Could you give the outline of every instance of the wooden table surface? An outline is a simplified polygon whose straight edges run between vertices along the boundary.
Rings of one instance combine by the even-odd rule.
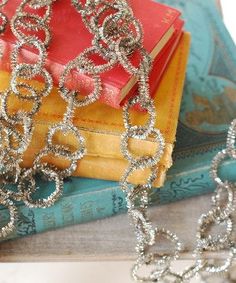
[[[118,216],[84,224],[77,225],[28,237],[6,242],[0,243],[0,262],[9,262],[28,261],[32,262],[39,261],[74,261],[107,260],[130,260],[135,259],[135,253],[134,249],[135,241],[134,234],[132,228],[129,224],[127,215],[120,215]],[[155,219],[161,226],[169,228],[171,231],[176,232],[182,241],[186,244],[182,258],[187,259],[192,259],[190,252],[193,250],[195,243],[195,233],[197,220],[201,214],[209,210],[211,197],[207,195],[167,205],[151,208],[150,213],[151,219]],[[225,253],[209,253],[205,256],[209,258],[224,257]],[[159,251],[167,251],[166,243],[162,243],[161,247],[159,247]]]

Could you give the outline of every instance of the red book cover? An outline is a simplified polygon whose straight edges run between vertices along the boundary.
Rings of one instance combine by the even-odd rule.
[[[92,36],[88,31],[82,22],[81,17],[68,0],[61,0],[54,2],[53,7],[52,18],[50,24],[53,37],[48,49],[48,57],[46,66],[53,76],[54,82],[56,86],[66,64],[80,54],[83,50],[91,45]],[[131,4],[135,17],[139,19],[144,29],[144,47],[150,54],[153,59],[158,58],[158,54],[163,53],[168,46],[168,42],[174,39],[176,27],[175,26],[180,14],[177,10],[162,4],[149,0],[133,0]],[[122,67],[117,65],[112,70],[101,75],[103,83],[103,91],[100,99],[107,104],[118,108],[121,102],[132,89],[136,83],[136,79],[127,73]],[[3,57],[0,64],[0,68],[4,70],[10,70],[9,56],[15,41],[15,38],[9,27],[1,38],[1,45],[3,49]],[[69,87],[78,89],[85,95],[93,89],[93,80],[84,73],[74,72],[70,79]],[[10,0],[4,8],[4,13],[10,18],[14,15],[17,7],[21,1],[19,0]],[[23,49],[20,55],[30,60],[35,60],[36,54],[31,50]],[[134,65],[137,65],[138,59],[136,56],[132,56],[131,60]]]
[[[165,70],[167,65],[169,62],[180,40],[181,36],[183,33],[182,29],[184,24],[183,20],[179,19],[178,19],[175,24],[175,31],[173,35],[166,45],[157,56],[154,61],[153,64],[152,70],[151,70],[149,75],[150,87],[150,93],[152,97],[154,96],[155,92]],[[126,96],[121,102],[120,105],[123,105],[127,100],[128,99],[136,94],[137,89],[137,85],[134,85],[133,87]]]

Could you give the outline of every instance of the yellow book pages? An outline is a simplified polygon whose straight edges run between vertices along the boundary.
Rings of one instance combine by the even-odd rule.
[[[190,43],[190,35],[185,32],[164,74],[155,96],[155,103],[158,115],[157,120],[156,127],[160,129],[165,137],[166,143],[165,152],[160,164],[164,168],[169,168],[173,162],[171,157],[175,138],[181,99],[188,55]],[[117,159],[125,161],[120,151],[120,134],[124,131],[122,115],[122,110],[114,109],[106,105],[97,102],[77,111],[73,123],[82,130],[82,134],[86,137],[87,157],[100,157],[107,160],[107,168],[111,168],[108,160]],[[55,87],[51,94],[43,99],[42,107],[34,119],[35,129],[31,145],[24,155],[23,165],[30,165],[34,159],[34,155],[45,146],[45,137],[49,126],[57,122],[61,121],[66,108],[66,103],[60,96],[57,89]],[[132,152],[136,155],[141,155],[153,154],[158,148],[151,138],[147,141],[143,141],[132,139],[129,144]],[[19,108],[22,108],[22,100],[17,99],[15,95],[9,98],[9,110],[14,114]],[[141,124],[145,121],[147,114],[130,110],[132,121],[136,124]],[[0,72],[1,82],[0,91],[7,89],[9,85],[9,74],[5,72]],[[97,178],[116,180],[120,179],[112,173],[115,170],[106,170],[107,178],[98,170],[96,174]],[[56,143],[60,144],[64,142],[69,143],[72,147],[76,145],[72,137],[70,138],[57,135],[54,139]],[[75,175],[84,176],[89,177],[84,173],[80,172],[80,167],[86,168],[84,160],[81,160]],[[23,102],[26,110],[33,106]],[[32,83],[38,87],[42,87],[40,83],[36,81]],[[99,159],[93,158],[94,162],[98,164]],[[94,166],[93,170],[97,171]],[[48,157],[49,161],[52,158]]]

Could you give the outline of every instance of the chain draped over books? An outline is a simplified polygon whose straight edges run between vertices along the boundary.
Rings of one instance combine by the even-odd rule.
[[[9,88],[1,95],[0,130],[0,165],[1,171],[0,204],[8,208],[10,215],[10,220],[0,231],[0,237],[5,237],[14,230],[17,219],[17,211],[14,201],[23,201],[26,206],[33,208],[46,208],[54,204],[62,194],[63,186],[63,180],[74,172],[78,165],[79,161],[86,153],[86,142],[78,128],[73,125],[73,119],[76,108],[85,107],[99,99],[103,88],[101,74],[119,64],[128,72],[138,78],[138,95],[134,98],[130,99],[123,108],[123,118],[125,130],[121,138],[121,150],[129,164],[121,180],[121,189],[125,191],[127,195],[128,212],[137,237],[137,244],[136,249],[138,257],[132,271],[133,278],[138,282],[186,282],[198,274],[203,273],[217,274],[225,271],[229,268],[236,253],[236,247],[232,239],[233,223],[231,217],[235,209],[235,184],[222,180],[218,176],[218,168],[227,156],[236,159],[235,139],[236,127],[236,119],[232,123],[229,130],[226,149],[218,153],[213,160],[211,174],[216,184],[216,191],[212,201],[212,209],[199,218],[196,239],[196,247],[194,253],[196,260],[194,264],[181,273],[175,273],[171,268],[172,261],[177,259],[182,249],[182,245],[176,235],[163,228],[154,228],[147,215],[148,201],[148,191],[152,189],[152,184],[158,174],[158,163],[162,156],[165,144],[163,137],[159,130],[154,128],[156,117],[156,113],[153,101],[150,97],[148,75],[151,68],[151,60],[143,46],[143,33],[140,23],[134,16],[131,8],[125,0],[90,0],[84,1],[72,0],[72,4],[80,14],[86,27],[93,36],[92,45],[67,64],[60,78],[59,87],[60,94],[67,103],[67,107],[61,122],[50,127],[47,134],[45,147],[36,155],[32,168],[21,168],[20,164],[24,153],[31,141],[34,128],[33,119],[35,114],[39,111],[43,97],[49,95],[53,86],[52,77],[45,68],[45,61],[47,57],[47,49],[51,40],[50,21],[53,0],[23,0],[17,9],[15,15],[11,20],[11,29],[17,40],[11,55],[11,63],[12,71]],[[67,89],[67,83],[68,75],[74,70],[85,73],[92,77],[94,84],[94,88],[92,92],[82,98],[76,90]],[[143,140],[152,137],[158,145],[156,153],[152,156],[135,157],[129,147],[129,140],[133,138]],[[35,199],[33,195],[37,189],[35,175],[55,183],[55,190],[48,197],[41,199]],[[149,117],[145,125],[134,125],[131,120],[130,113],[130,108],[139,102]],[[54,135],[59,131],[65,134],[72,133],[78,142],[78,148],[73,151],[66,145],[54,144],[53,139]],[[32,109],[28,112],[20,109],[14,114],[9,112],[9,99],[13,94],[24,102],[32,102]],[[204,251],[218,251],[228,249],[228,257],[221,266],[204,259]],[[150,175],[144,185],[129,185],[129,176],[137,170],[146,168],[150,169]],[[162,255],[152,251],[160,235],[174,244],[173,253]],[[19,62],[19,54],[23,46],[36,49],[38,53],[38,61],[33,63]],[[54,164],[48,164],[44,159],[49,154],[69,161],[69,166],[64,169],[57,168]],[[210,235],[208,230],[214,225],[225,226],[225,232],[219,235]],[[37,89],[28,82],[39,77],[44,81],[43,89]],[[8,22],[7,17],[0,11],[0,32],[3,33]],[[138,53],[140,58],[139,66],[133,66],[130,58],[133,53]],[[151,266],[151,272],[146,276],[141,274],[142,266]],[[98,56],[106,63],[98,65],[92,60],[93,56]],[[45,34],[43,41],[37,35],[38,30]],[[8,184],[15,184],[16,190],[8,189]],[[227,194],[226,202],[222,202],[222,195]],[[6,4],[6,0],[0,2],[0,9]]]

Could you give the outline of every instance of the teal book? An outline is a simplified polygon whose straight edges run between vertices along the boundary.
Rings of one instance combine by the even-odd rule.
[[[181,187],[187,177],[189,181],[189,190],[197,184],[203,174],[204,170],[209,170],[211,161],[214,155],[225,146],[227,131],[230,123],[236,116],[236,47],[225,26],[222,21],[221,15],[214,0],[206,0],[208,1],[196,0],[187,1],[181,0],[161,0],[160,2],[173,6],[181,10],[185,23],[185,29],[191,33],[192,39],[192,43],[181,109],[178,126],[174,157],[174,166],[168,171],[168,180],[176,180],[176,183]],[[226,164],[231,164],[229,174],[233,180],[236,180],[236,175],[230,172],[235,172],[236,164],[236,160],[226,160]]]
[[[2,241],[17,238],[67,226],[100,219],[111,216],[114,216],[127,211],[126,205],[125,194],[120,188],[117,182],[72,177],[65,180],[64,193],[63,197],[52,207],[44,209],[40,208],[36,209],[29,209],[22,203],[18,203],[18,208],[19,216],[17,222],[17,229],[8,238],[0,239]],[[201,174],[192,172],[190,176],[181,176],[168,180],[164,188],[159,189],[155,189],[150,192],[150,205],[161,205],[191,197],[207,193],[212,191],[214,187],[209,176],[208,168],[201,170]],[[41,179],[37,181],[38,190],[33,197],[38,198],[46,197],[53,189],[53,183],[45,182]],[[0,206],[0,225],[1,227],[7,223],[9,219],[9,211]],[[222,168],[221,173],[223,177],[228,177],[228,173],[231,169],[231,164],[227,164]]]
[[[192,46],[186,80],[174,155],[174,166],[169,170],[164,189],[154,189],[150,194],[150,204],[155,205],[164,204],[214,191],[214,184],[209,176],[209,172],[211,161],[215,154],[225,146],[225,141],[229,124],[236,115],[236,48],[222,21],[221,15],[216,7],[214,0],[188,0],[162,0],[161,2],[174,6],[180,9],[186,22],[186,29],[192,33]],[[29,209],[18,203],[19,215],[16,231],[9,238],[20,237],[62,227],[103,218],[121,213],[126,211],[125,195],[120,189],[117,182],[77,178],[68,178],[65,183],[64,195],[53,207],[45,209]],[[226,160],[225,164],[220,171],[221,176],[235,181],[236,160]],[[6,223],[9,217],[7,209],[0,207],[0,226]],[[37,184],[46,194],[53,189],[50,183],[44,183]],[[41,194],[43,198],[42,190],[38,190]]]

